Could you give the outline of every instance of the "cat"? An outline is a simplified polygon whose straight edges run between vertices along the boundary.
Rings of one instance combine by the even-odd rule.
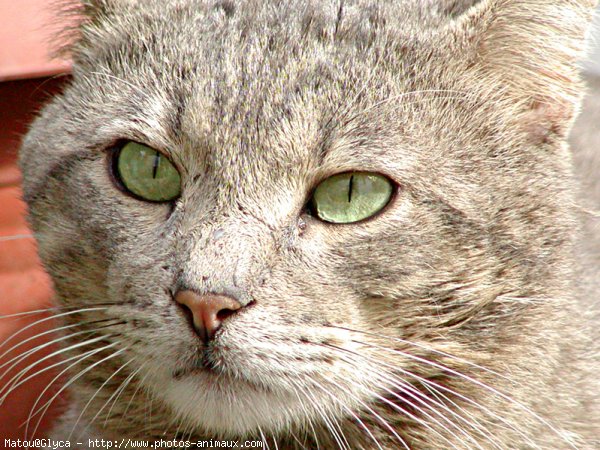
[[[86,0],[69,10],[82,20],[70,49],[74,64],[72,82],[41,111],[24,140],[20,156],[25,194],[41,257],[55,285],[62,328],[64,364],[72,404],[51,435],[92,447],[89,439],[259,440],[267,447],[283,449],[600,449],[600,343],[595,315],[597,289],[585,291],[577,248],[585,207],[580,205],[567,137],[583,96],[578,71],[595,0],[375,1]],[[598,264],[593,253],[585,266],[593,283]],[[32,433],[45,405],[39,403],[27,430]]]

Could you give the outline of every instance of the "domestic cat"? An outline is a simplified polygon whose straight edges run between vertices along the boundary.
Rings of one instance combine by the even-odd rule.
[[[595,0],[375,1],[86,0],[72,11],[83,19],[70,49],[74,62],[72,82],[43,109],[24,141],[21,154],[25,194],[42,259],[55,284],[63,330],[66,385],[73,403],[52,436],[87,443],[87,439],[202,439],[261,440],[266,447],[284,449],[600,449],[599,350],[595,289],[584,291],[582,261],[576,251],[585,207],[579,202],[567,138],[583,92],[577,69]],[[593,282],[597,259],[593,253],[585,266]],[[31,432],[46,405],[32,411]]]

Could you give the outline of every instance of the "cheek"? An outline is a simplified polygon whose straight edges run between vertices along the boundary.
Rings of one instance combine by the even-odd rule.
[[[325,252],[319,252],[318,258],[313,254],[281,260],[265,279],[263,285],[256,288],[252,294],[259,305],[264,305],[276,313],[279,320],[288,325],[315,327],[324,326],[328,324],[349,324],[361,319],[356,314],[356,307],[360,299],[351,287],[343,274],[335,270],[335,265],[331,264],[331,260]]]
[[[137,306],[147,308],[170,302],[172,288],[174,284],[174,274],[172,270],[173,257],[164,244],[150,245],[152,246],[141,245],[135,246],[131,244],[125,249],[118,247],[114,249],[109,265],[106,282],[109,288],[109,295],[113,301],[133,304]]]
[[[123,252],[112,262],[107,275],[108,301],[117,303],[107,311],[107,315],[114,316],[127,321],[122,338],[124,345],[128,345],[133,353],[156,359],[170,367],[181,357],[194,351],[198,342],[183,312],[174,301],[171,294],[174,278],[164,258],[152,257],[147,253],[141,255]]]

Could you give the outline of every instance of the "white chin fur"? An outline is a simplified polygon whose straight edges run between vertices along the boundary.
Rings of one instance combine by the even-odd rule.
[[[246,435],[260,430],[267,431],[275,431],[287,426],[291,423],[301,420],[306,415],[303,411],[294,395],[283,392],[273,393],[256,390],[242,381],[232,381],[223,383],[217,388],[211,388],[209,382],[202,380],[200,376],[191,375],[171,382],[161,395],[180,416],[204,429],[223,435]]]
[[[346,415],[348,411],[361,409],[361,405],[372,390],[362,391],[362,389],[344,390],[343,386],[334,387],[330,384],[327,388],[302,388],[302,395],[279,387],[269,391],[258,388],[242,380],[202,373],[190,374],[177,379],[157,368],[153,373],[157,377],[146,380],[147,387],[154,392],[157,397],[167,404],[183,423],[182,429],[193,427],[200,433],[205,432],[213,433],[223,437],[235,437],[251,435],[257,433],[274,434],[281,430],[287,430],[292,425],[305,425],[309,422],[322,422],[324,417],[335,421]],[[363,386],[370,384],[363,378]]]

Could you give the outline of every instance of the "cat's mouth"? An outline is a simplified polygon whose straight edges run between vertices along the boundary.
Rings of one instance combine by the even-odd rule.
[[[210,361],[204,353],[203,356],[195,361],[189,364],[184,367],[174,370],[172,374],[173,378],[177,380],[181,379],[187,376],[198,374],[214,375],[216,376],[220,374],[222,370],[217,370],[214,363]]]
[[[232,372],[222,368],[217,368],[212,365],[204,365],[199,363],[175,370],[172,375],[174,380],[179,381],[190,378],[196,378],[198,382],[203,388],[225,393],[229,392],[229,386],[236,385],[238,390],[242,382],[246,390],[264,394],[273,391],[267,386],[253,382],[245,377],[238,375],[234,376]]]
[[[172,373],[173,380],[180,380],[190,377],[200,377],[202,382],[209,383],[214,387],[224,386],[230,383],[238,383],[241,381],[250,387],[258,391],[266,392],[271,390],[266,386],[255,382],[242,375],[237,371],[234,372],[225,362],[221,350],[222,349],[209,347],[204,349],[184,366],[176,369]]]
[[[187,376],[197,374],[220,376],[226,375],[228,371],[222,361],[219,349],[215,348],[211,345],[200,349],[186,361],[184,366],[178,368],[173,371],[172,375],[174,379],[180,379]]]

